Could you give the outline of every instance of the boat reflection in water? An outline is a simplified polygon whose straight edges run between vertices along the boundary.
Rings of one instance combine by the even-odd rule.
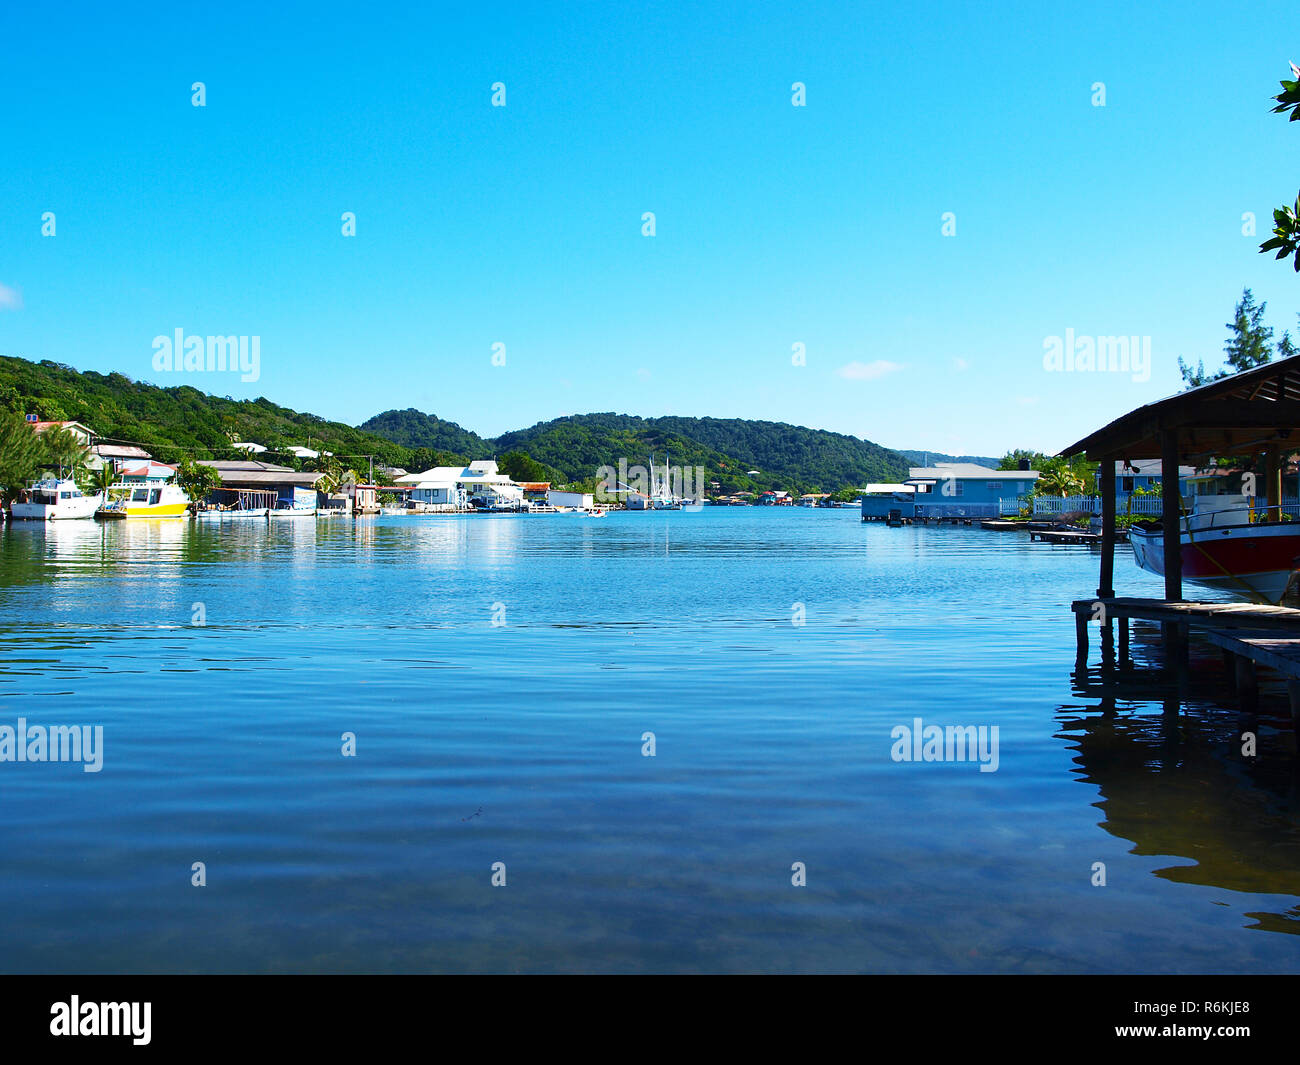
[[[1099,789],[1100,828],[1134,844],[1131,854],[1187,859],[1155,870],[1153,874],[1169,881],[1261,896],[1258,907],[1246,904],[1239,911],[1254,922],[1251,929],[1300,934],[1300,773],[1284,685],[1261,678],[1260,711],[1254,714],[1239,711],[1219,651],[1205,643],[1193,640],[1188,671],[1179,676],[1163,669],[1159,626],[1135,623],[1132,660],[1073,672],[1073,692],[1087,702],[1059,708],[1060,737],[1071,742],[1080,780]],[[1243,755],[1247,734],[1255,736],[1255,756]]]

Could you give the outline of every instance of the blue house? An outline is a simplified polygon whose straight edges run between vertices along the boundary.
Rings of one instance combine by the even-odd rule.
[[[870,485],[861,498],[863,519],[885,517],[890,509],[898,509],[903,517],[999,517],[1001,500],[1018,498],[1032,490],[1040,474],[1031,470],[997,470],[969,463],[940,463],[930,467],[910,468],[908,480],[898,485]]]

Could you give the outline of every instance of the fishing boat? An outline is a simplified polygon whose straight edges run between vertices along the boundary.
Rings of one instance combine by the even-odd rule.
[[[1236,594],[1253,601],[1276,604],[1283,598],[1300,564],[1300,521],[1287,519],[1273,508],[1252,506],[1252,499],[1242,495],[1197,496],[1193,512],[1180,518],[1180,548],[1183,579]],[[1158,575],[1164,575],[1163,527],[1157,522],[1140,522],[1128,530],[1135,562],[1143,570]]]
[[[189,499],[183,491],[175,485],[166,484],[161,486],[139,485],[120,486],[116,498],[111,498],[95,510],[95,518],[103,520],[174,518],[184,517],[189,506]]]
[[[30,520],[47,521],[91,518],[103,501],[102,493],[90,496],[84,494],[73,480],[48,477],[19,492],[18,498],[10,505],[10,517],[15,520]]]
[[[301,518],[308,517],[315,518],[317,514],[316,508],[312,507],[296,506],[293,500],[281,499],[277,505],[269,510],[269,517],[273,519],[286,518]]]
[[[206,520],[265,520],[271,507],[277,503],[277,493],[273,490],[217,488],[209,496],[207,502],[196,509],[195,517]]]
[[[653,458],[653,452],[650,456],[650,484],[651,490],[650,507],[655,510],[682,510],[683,500],[674,494],[670,484],[671,468],[668,464],[669,457],[666,451],[662,484],[658,483]]]

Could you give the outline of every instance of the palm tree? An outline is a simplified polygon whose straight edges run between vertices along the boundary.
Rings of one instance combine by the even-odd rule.
[[[118,479],[117,473],[111,462],[105,461],[101,467],[92,471],[89,479],[90,485],[97,493],[106,494],[111,486],[116,483]]]
[[[1067,466],[1060,466],[1043,471],[1038,479],[1035,487],[1042,494],[1064,497],[1084,494],[1086,487],[1081,476]]]

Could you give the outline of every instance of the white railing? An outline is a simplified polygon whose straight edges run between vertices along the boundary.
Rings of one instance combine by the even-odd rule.
[[[1059,496],[1036,495],[1032,497],[1019,497],[999,500],[999,510],[1001,515],[1017,515],[1032,504],[1030,511],[1033,515],[1073,512],[1083,512],[1091,514],[1100,514],[1102,509],[1102,497],[1089,495]],[[1129,498],[1116,498],[1116,513],[1120,515],[1126,514],[1159,515],[1162,511],[1162,501],[1160,495],[1136,496]]]
[[[1077,496],[1058,497],[1039,495],[1031,497],[1004,498],[999,500],[999,513],[1004,516],[1018,515],[1032,503],[1031,514],[1057,514],[1076,511],[1100,516],[1102,508],[1102,498],[1097,496]],[[1116,515],[1130,514],[1135,515],[1161,516],[1163,507],[1162,497],[1158,494],[1116,499]],[[1300,518],[1300,497],[1284,497],[1281,508],[1282,513]],[[1257,520],[1262,520],[1265,504],[1261,498],[1255,508],[1258,515]],[[1184,508],[1194,505],[1194,497],[1183,497]],[[1268,508],[1275,513],[1278,508]]]

